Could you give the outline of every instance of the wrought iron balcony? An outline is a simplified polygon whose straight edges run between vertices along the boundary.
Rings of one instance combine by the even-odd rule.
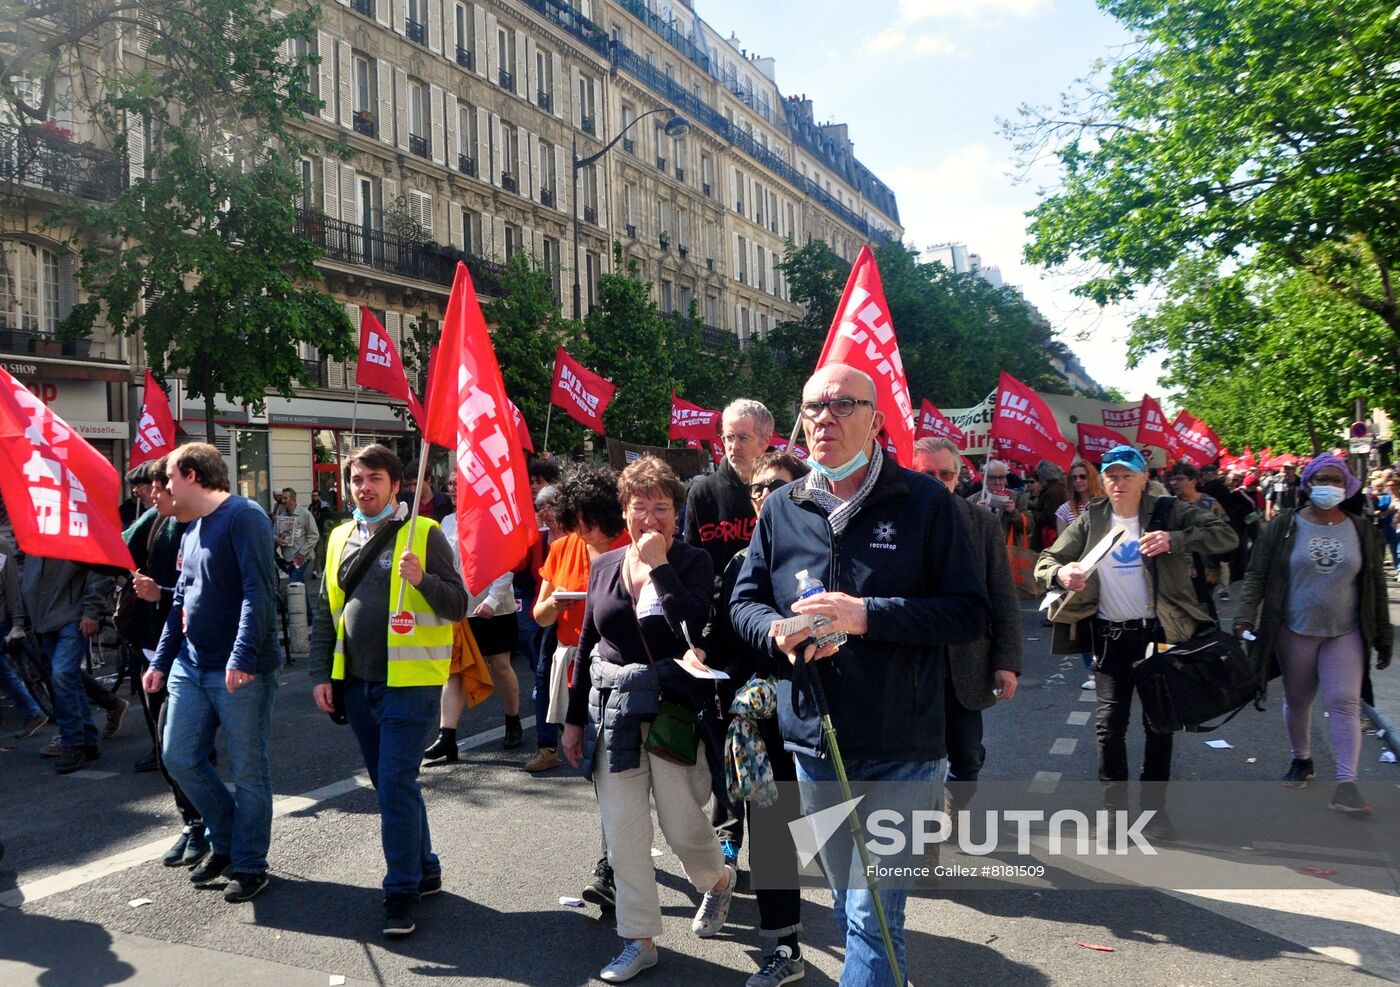
[[[622,144],[624,151],[630,154],[635,154],[636,147],[635,142],[632,138],[623,138]]]
[[[303,371],[307,386],[314,387],[326,387],[325,363],[319,359],[314,360],[302,359]]]
[[[426,33],[425,26],[420,22],[409,20],[405,20],[405,35],[409,40],[422,45],[426,45]]]
[[[419,157],[428,158],[430,155],[428,139],[419,135],[409,134],[409,146],[410,152]]]
[[[631,239],[637,239],[637,227],[633,224],[626,224],[625,229],[626,235]]]
[[[539,200],[541,204],[553,208],[556,203],[555,192],[551,189],[547,187],[542,187],[539,192]]]
[[[711,186],[709,182],[702,182],[702,194],[707,197],[711,195]]]
[[[458,170],[462,173],[472,177],[477,177],[477,165],[475,159],[466,155],[458,153]]]
[[[581,114],[580,121],[580,126],[583,131],[591,136],[596,135],[596,127],[594,117]]]
[[[367,110],[360,110],[355,113],[353,120],[353,127],[356,132],[372,138],[376,136],[377,132],[376,123],[371,112]]]
[[[518,192],[518,184],[517,179],[513,172],[505,171],[501,177],[501,184],[504,189],[511,192]]]
[[[681,181],[685,181],[685,169],[678,164],[675,169],[676,178]]]
[[[548,112],[553,112],[553,101],[552,94],[544,90],[539,90],[537,93],[537,103],[538,107]]]
[[[640,0],[619,0],[621,6],[638,19],[707,73],[711,72],[711,64],[709,56],[699,48],[673,25],[652,11]]]
[[[721,328],[706,324],[701,326],[701,347],[713,351],[739,348],[738,338],[733,334]]]
[[[581,39],[591,48],[603,56],[608,56],[610,47],[607,32],[586,17],[572,5],[564,0],[524,0],[525,4],[542,15],[548,20]]]
[[[456,49],[456,60],[458,65],[469,70],[474,70],[475,66],[474,53],[467,49],[458,46]]]
[[[670,246],[670,235],[664,232],[658,235],[658,241],[659,245],[662,250],[668,250]]]
[[[375,5],[377,0],[352,0],[351,6],[354,11],[366,17],[374,19],[376,11]]]
[[[499,69],[498,80],[501,87],[514,92],[514,77],[512,73],[503,67]]]
[[[667,167],[667,159],[661,155],[656,158],[656,166],[658,170],[665,171]]]
[[[461,260],[467,264],[478,292],[489,295],[500,295],[505,267],[445,245],[418,242],[356,223],[328,218],[318,211],[302,209],[297,211],[296,232],[321,246],[324,260],[379,270],[391,276],[414,278],[449,288],[454,281],[457,261]]]
[[[597,212],[596,207],[592,206],[586,205],[583,210],[585,222],[596,225],[597,223]]]
[[[13,184],[73,195],[81,198],[100,201],[113,198],[124,185],[124,173],[114,155],[89,144],[79,143],[40,128],[22,129],[0,123],[0,184]]]
[[[682,244],[678,246],[678,251],[679,255],[683,258],[688,258],[689,249],[687,245]]]

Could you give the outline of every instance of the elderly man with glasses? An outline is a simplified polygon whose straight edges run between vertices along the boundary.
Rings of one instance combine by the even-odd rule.
[[[785,747],[795,753],[802,810],[809,815],[842,802],[835,769],[809,689],[808,677],[819,677],[850,781],[866,796],[857,809],[864,818],[878,809],[891,809],[912,820],[914,811],[934,811],[946,756],[943,695],[947,646],[979,639],[987,626],[989,603],[968,527],[947,489],[935,479],[904,468],[884,453],[877,438],[884,421],[870,376],[839,363],[823,367],[804,385],[801,412],[813,473],[767,497],[730,605],[733,627],[755,653],[760,673],[778,676],[778,716]],[[893,979],[867,878],[875,884],[889,922],[898,963],[904,967],[903,911],[914,876],[915,840],[905,841],[904,850],[878,858],[885,869],[878,881],[862,873],[852,839],[843,831],[825,842],[819,853],[835,894],[835,917],[846,946],[842,985],[885,984]],[[782,620],[794,612],[815,622],[795,629]],[[825,590],[812,593],[803,576],[823,581]]]
[[[1027,529],[1027,522],[1025,518],[1026,505],[1025,494],[1010,488],[1008,482],[1010,470],[1007,462],[989,458],[985,464],[983,488],[969,498],[970,503],[990,511],[1002,525],[1003,537],[1015,531]]]

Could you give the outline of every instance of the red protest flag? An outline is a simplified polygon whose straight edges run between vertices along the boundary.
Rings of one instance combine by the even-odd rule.
[[[1144,394],[1141,405],[1141,414],[1135,443],[1139,446],[1152,446],[1167,452],[1170,457],[1174,458],[1177,451],[1175,434],[1169,426],[1157,399]]]
[[[535,449],[523,414],[514,402],[510,400],[510,405],[522,448],[533,453]]]
[[[798,461],[805,461],[810,457],[810,453],[805,448],[798,444],[792,443],[778,435],[774,434],[771,439],[771,443],[778,451],[788,453],[794,456]]]
[[[991,436],[998,454],[1028,466],[1046,459],[1068,471],[1074,459],[1074,447],[1064,438],[1050,409],[1034,391],[1016,378],[1003,371],[1000,375]]]
[[[128,469],[132,469],[145,463],[163,458],[175,449],[175,426],[167,394],[148,368],[145,375],[143,403],[133,439]]]
[[[668,439],[687,439],[695,437],[709,439],[719,434],[720,428],[721,412],[702,408],[680,398],[673,392],[671,402],[671,415]]]
[[[926,399],[922,398],[915,431],[915,440],[928,436],[946,438],[953,442],[961,449],[966,449],[966,435],[954,424],[934,405]]]
[[[867,373],[875,382],[877,409],[884,414],[884,430],[892,442],[899,461],[906,465],[911,462],[914,439],[914,411],[907,381],[877,265],[869,246],[865,244],[856,259],[815,369],[834,363],[846,364]]]
[[[358,362],[355,373],[357,384],[378,391],[407,404],[421,431],[424,421],[423,409],[409,384],[405,368],[395,343],[369,308],[362,306],[361,313]]]
[[[1087,462],[1097,467],[1101,462],[1103,455],[1111,449],[1120,445],[1131,445],[1128,439],[1115,429],[1080,422],[1077,423],[1078,435],[1077,448],[1081,457]]]
[[[445,317],[440,351],[435,362],[424,431],[425,440],[457,451],[458,482],[456,514],[463,579],[471,593],[479,593],[504,572],[517,568],[528,556],[532,544],[539,536],[528,479],[526,461],[498,364],[468,270],[459,262]]]
[[[563,409],[572,418],[601,435],[606,435],[603,422],[603,415],[615,392],[615,386],[604,378],[586,368],[567,354],[562,347],[557,347],[556,361],[550,399],[552,404]]]
[[[1215,432],[1204,422],[1182,409],[1178,413],[1171,426],[1177,438],[1178,446],[1178,455],[1181,461],[1197,465],[1202,465],[1215,461],[1219,455],[1221,443]]]
[[[0,491],[20,549],[29,555],[133,569],[135,564],[123,538],[118,510],[119,478],[115,467],[4,369],[0,367]]]

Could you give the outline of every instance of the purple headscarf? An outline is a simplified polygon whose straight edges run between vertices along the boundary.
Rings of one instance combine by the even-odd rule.
[[[1354,477],[1344,460],[1332,454],[1326,454],[1315,458],[1303,469],[1301,476],[1301,485],[1305,491],[1310,487],[1311,478],[1323,469],[1329,467],[1335,467],[1343,473],[1345,480],[1345,491],[1347,499],[1354,496],[1360,491],[1361,487],[1360,481]]]

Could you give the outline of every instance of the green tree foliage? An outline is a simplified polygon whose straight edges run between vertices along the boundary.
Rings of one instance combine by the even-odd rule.
[[[291,128],[302,119],[313,56],[289,54],[295,41],[311,34],[320,8],[300,5],[283,17],[271,0],[204,0],[200,3],[157,3],[139,12],[141,29],[148,33],[151,62],[112,69],[88,110],[121,152],[144,158],[146,178],[133,182],[110,203],[78,206],[57,218],[78,228],[79,280],[90,299],[75,307],[62,329],[68,335],[86,335],[103,315],[116,333],[141,336],[149,364],[158,375],[185,373],[192,394],[204,397],[211,441],[215,395],[258,406],[269,388],[290,397],[293,381],[304,379],[303,346],[340,360],[354,356],[355,342],[343,307],[316,286],[324,282],[314,265],[320,249],[296,231],[296,203],[305,193],[294,164],[311,146]],[[118,5],[119,16],[134,23],[138,9]]]
[[[1100,0],[1100,6],[1138,37],[1135,45],[1056,109],[1023,107],[1020,120],[1006,126],[1028,164],[1048,155],[1058,160],[1063,184],[1032,211],[1027,259],[1054,266],[1082,258],[1094,265],[1077,291],[1101,304],[1129,296],[1190,257],[1208,257],[1212,265],[1255,258],[1311,272],[1325,288],[1400,335],[1393,271],[1400,256],[1400,158],[1394,151],[1400,127],[1400,73],[1395,72],[1397,26],[1394,3],[1385,0],[1192,0]]]
[[[486,303],[483,308],[509,397],[521,408],[538,450],[543,451],[544,429],[547,420],[556,349],[560,345],[578,357],[580,326],[563,316],[548,271],[519,251],[507,264],[501,280],[501,296]],[[550,444],[554,449],[571,450],[580,447],[586,431],[563,414],[550,418]]]
[[[1389,332],[1381,322],[1302,272],[1255,265],[1224,276],[1205,260],[1193,259],[1178,264],[1166,285],[1168,298],[1153,315],[1137,320],[1130,339],[1129,362],[1135,364],[1150,351],[1166,354],[1166,373],[1162,380],[1179,403],[1212,425],[1227,446],[1238,451],[1245,445],[1314,453],[1339,442],[1338,432],[1352,416],[1354,398],[1365,397],[1394,414],[1400,403],[1396,362],[1374,355],[1386,352]]]

